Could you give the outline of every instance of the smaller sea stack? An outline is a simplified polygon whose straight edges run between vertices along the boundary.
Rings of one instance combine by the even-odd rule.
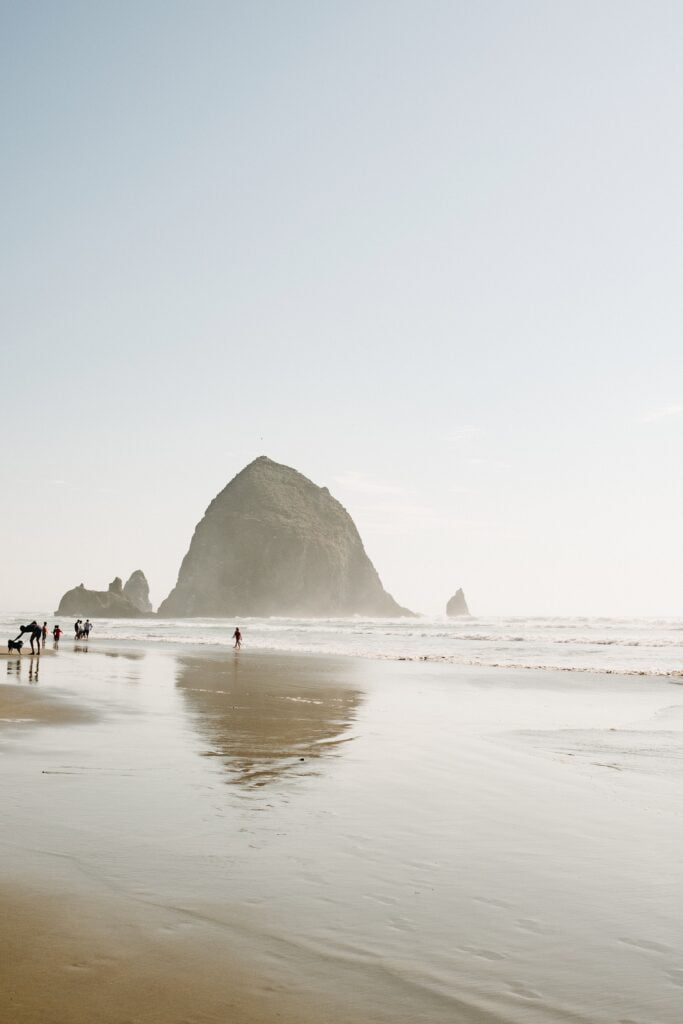
[[[115,577],[106,591],[98,591],[85,588],[83,583],[67,592],[62,596],[55,614],[60,616],[71,615],[88,617],[127,618],[140,618],[152,615],[147,580],[141,570],[136,570],[124,586],[120,577]]]
[[[462,589],[458,589],[454,595],[450,599],[447,604],[446,613],[449,617],[466,616],[470,615],[464,593]]]

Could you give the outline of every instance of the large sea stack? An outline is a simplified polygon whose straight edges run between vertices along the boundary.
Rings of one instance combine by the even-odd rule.
[[[159,608],[159,615],[170,617],[302,616],[315,617],[359,615],[374,616],[401,616],[413,614],[398,605],[383,588],[350,515],[325,487],[318,487],[299,472],[262,456],[243,469],[212,501],[196,530],[179,572],[177,584]]]

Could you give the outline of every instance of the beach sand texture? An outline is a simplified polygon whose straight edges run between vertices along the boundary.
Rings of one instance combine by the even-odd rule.
[[[454,1022],[679,1024],[683,1002],[680,920],[683,702],[679,685],[652,678],[462,668],[295,655],[240,654],[73,644],[65,641],[37,672],[28,657],[7,659],[0,688],[0,749],[5,795],[1,843],[3,916],[0,943],[0,1019],[23,1024],[91,1024],[318,1021],[446,1024]]]

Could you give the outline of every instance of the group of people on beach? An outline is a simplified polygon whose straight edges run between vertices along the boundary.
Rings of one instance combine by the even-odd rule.
[[[19,642],[24,634],[28,634],[32,654],[40,654],[41,648],[44,648],[48,637],[48,625],[45,620],[41,627],[36,620],[32,620],[28,625],[21,625],[19,633],[12,643],[12,646],[19,644],[19,651],[21,646]],[[55,625],[52,631],[53,638],[56,646],[62,634],[62,631],[59,625]]]
[[[18,636],[10,643],[13,648],[17,643],[19,652],[23,642],[19,643],[23,634],[28,634],[32,654],[39,654],[45,646],[49,634],[48,625],[45,620],[41,627],[36,620],[32,620],[28,625],[21,625]],[[89,619],[84,620],[78,619],[74,625],[75,640],[88,639],[90,632],[93,627]],[[57,623],[52,630],[52,636],[56,648],[64,631]]]
[[[22,625],[19,633],[15,640],[10,642],[12,646],[16,645],[24,634],[28,633],[32,654],[40,654],[41,647],[44,648],[48,635],[48,623],[44,621],[42,627],[34,620],[26,626]],[[88,640],[93,625],[89,619],[83,620],[77,619],[74,625],[74,640]],[[242,641],[242,632],[236,626],[232,638],[234,642],[234,648],[240,650]],[[63,632],[59,625],[55,625],[52,631],[54,643],[57,647]],[[22,645],[19,644],[18,651]]]

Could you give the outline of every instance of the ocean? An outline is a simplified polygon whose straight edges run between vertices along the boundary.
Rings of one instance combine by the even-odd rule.
[[[449,662],[457,665],[666,676],[683,676],[683,618],[536,617],[472,617],[453,619],[436,616],[411,619],[299,619],[295,618],[189,619],[95,620],[91,644],[104,640],[159,646],[231,647],[234,627],[238,623],[243,633],[243,650],[342,655],[378,659]],[[0,636],[16,636],[18,625],[35,615],[21,612],[0,614]],[[72,619],[60,623],[65,633],[63,642],[72,642]],[[51,628],[55,621],[54,615],[42,614],[35,616],[41,622],[46,618]]]

